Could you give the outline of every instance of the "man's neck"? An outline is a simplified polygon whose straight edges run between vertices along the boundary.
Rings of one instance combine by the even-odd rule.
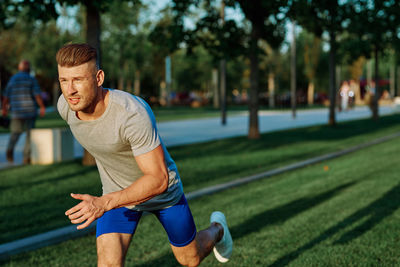
[[[95,104],[90,107],[87,111],[80,111],[76,112],[76,116],[81,120],[86,121],[95,120],[101,117],[102,115],[106,110],[108,103],[109,96],[109,92],[108,90],[101,87],[96,99]]]

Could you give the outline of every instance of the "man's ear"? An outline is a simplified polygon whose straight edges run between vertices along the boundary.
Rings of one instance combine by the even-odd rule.
[[[104,81],[105,76],[104,71],[100,69],[100,70],[97,71],[96,77],[97,85],[98,87],[102,86],[102,85]]]

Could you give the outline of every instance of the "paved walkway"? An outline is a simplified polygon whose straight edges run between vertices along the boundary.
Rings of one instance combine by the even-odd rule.
[[[241,114],[228,117],[226,126],[222,126],[220,122],[220,118],[211,118],[165,122],[158,123],[158,128],[161,136],[167,146],[171,146],[202,142],[226,138],[230,137],[247,135],[248,129],[248,111]],[[317,125],[326,124],[328,120],[328,108],[324,109],[302,110],[298,111],[295,119],[292,118],[291,111],[259,111],[259,122],[260,132],[263,133],[286,129],[296,128]],[[353,120],[371,117],[371,113],[368,107],[358,107],[354,109],[344,112],[336,112],[336,118],[338,122]],[[5,152],[9,136],[8,134],[0,134],[0,168],[4,168],[10,166],[6,161]],[[22,135],[16,147],[15,154],[15,165],[22,165],[22,156],[23,146],[26,136]],[[400,107],[392,106],[380,106],[379,115],[388,115],[400,112]],[[83,153],[82,147],[75,141],[74,148],[76,157],[81,157]]]

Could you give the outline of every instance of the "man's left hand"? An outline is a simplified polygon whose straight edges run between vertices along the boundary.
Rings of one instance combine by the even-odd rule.
[[[106,210],[104,201],[99,197],[92,196],[87,194],[77,194],[71,193],[71,197],[82,201],[78,204],[67,211],[65,213],[73,224],[81,224],[77,226],[78,230],[85,228],[91,224],[95,220],[103,215]]]

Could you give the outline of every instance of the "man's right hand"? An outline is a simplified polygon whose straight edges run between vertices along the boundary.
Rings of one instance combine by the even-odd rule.
[[[43,107],[40,107],[40,114],[39,112],[40,117],[44,117],[45,113],[46,113],[44,105]]]

